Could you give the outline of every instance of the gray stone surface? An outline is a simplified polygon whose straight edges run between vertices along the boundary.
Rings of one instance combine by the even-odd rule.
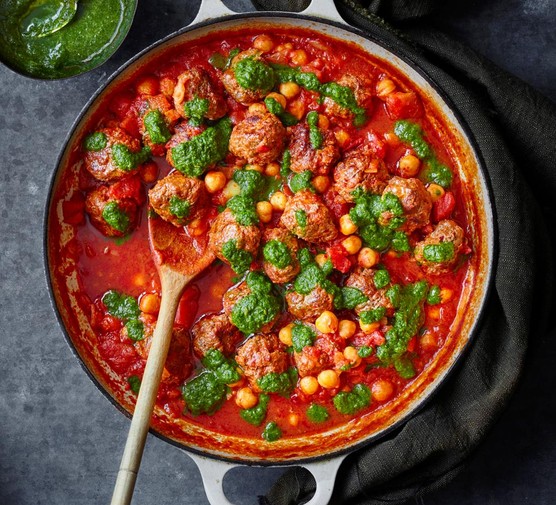
[[[52,171],[67,131],[90,95],[121,63],[151,42],[183,26],[195,14],[197,2],[160,1],[140,3],[131,33],[115,57],[102,67],[86,75],[64,81],[44,82],[26,79],[0,66],[0,287],[0,501],[1,505],[78,504],[108,503],[129,424],[88,379],[67,346],[50,305],[43,269],[43,214]],[[554,388],[556,352],[553,345],[540,357],[533,352],[522,385],[505,415],[459,477],[442,490],[425,497],[421,503],[450,504],[547,504],[555,502],[556,437]],[[549,0],[497,0],[464,7],[446,18],[446,29],[556,100],[556,41],[553,23],[556,18],[555,5]],[[177,503],[201,505],[207,502],[196,466],[181,450],[149,436],[135,494],[134,504]],[[234,503],[252,505],[282,470],[239,469],[224,480],[228,494]],[[237,0],[228,4],[247,11],[249,2]]]

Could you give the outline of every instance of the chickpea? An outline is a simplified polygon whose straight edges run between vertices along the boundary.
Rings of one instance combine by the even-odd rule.
[[[371,387],[372,398],[377,401],[382,402],[389,400],[392,396],[394,392],[394,388],[393,384],[389,381],[385,379],[380,379],[375,381]]]
[[[140,287],[145,286],[148,281],[148,278],[146,274],[142,272],[141,272],[134,275],[133,280],[133,284],[136,286]]]
[[[226,185],[223,190],[223,196],[226,201],[239,194],[240,194],[241,189],[239,185],[234,181],[230,179]]]
[[[288,111],[300,121],[303,117],[305,113],[306,107],[304,103],[300,100],[296,100],[292,102],[291,102],[288,108]]]
[[[428,308],[428,315],[433,319],[440,319],[440,307],[436,306],[432,306]]]
[[[238,390],[236,394],[235,402],[237,406],[243,409],[247,409],[252,408],[256,406],[258,402],[258,398],[249,387],[245,387]]]
[[[437,201],[440,198],[445,194],[445,191],[443,187],[437,184],[433,183],[432,183],[427,186],[427,190],[431,196],[433,202]]]
[[[167,96],[172,96],[174,91],[175,85],[175,83],[171,78],[165,77],[161,79],[160,84],[160,92]]]
[[[332,389],[338,387],[340,382],[339,376],[335,370],[327,369],[320,372],[317,377],[317,380],[320,385],[321,386],[326,389]]]
[[[159,313],[160,307],[160,298],[158,294],[154,293],[146,293],[140,298],[139,307],[141,311],[145,313],[154,315]]]
[[[428,331],[421,336],[419,343],[420,341],[420,347],[424,349],[424,350],[433,351],[437,349],[438,345],[438,343],[436,338],[433,333],[432,333]]]
[[[139,81],[136,86],[136,90],[139,94],[146,95],[154,95],[158,94],[160,87],[159,81],[156,77],[152,76],[146,76]]]
[[[267,34],[263,34],[256,37],[253,41],[253,47],[261,51],[266,52],[271,51],[274,46],[272,39]]]
[[[354,367],[358,366],[361,362],[362,360],[360,356],[359,357],[358,352],[356,348],[352,346],[348,346],[344,349],[343,354],[344,358],[350,362]]]
[[[337,316],[333,312],[329,311],[323,311],[317,319],[316,318],[315,324],[316,328],[322,333],[334,333],[338,328],[338,324],[339,324]]]
[[[454,294],[452,289],[446,288],[441,288],[440,293],[440,295],[441,303],[445,303],[452,299],[453,295]]]
[[[327,116],[319,113],[318,118],[318,127],[322,130],[328,130],[329,126],[330,126],[330,122]]]
[[[298,426],[299,422],[299,415],[294,413],[290,413],[288,416],[288,422],[290,425],[290,426],[294,427]]]
[[[140,175],[142,180],[146,183],[151,183],[157,180],[158,174],[158,165],[153,161],[149,161],[140,166]]]
[[[340,227],[340,232],[344,235],[351,235],[357,231],[358,229],[357,225],[354,224],[349,214],[345,214],[340,217],[339,221]]]
[[[359,324],[361,329],[365,334],[369,334],[372,333],[380,328],[380,322],[366,323],[361,322],[363,321],[359,321]]]
[[[295,50],[290,53],[290,58],[292,63],[297,66],[305,65],[308,61],[308,56],[305,50],[301,49],[297,49],[299,50]]]
[[[387,132],[383,134],[383,137],[385,141],[389,146],[396,147],[400,144],[400,140],[395,133],[391,132]]]
[[[346,339],[351,338],[355,334],[357,327],[356,322],[349,320],[340,320],[339,323],[338,331],[341,338]]]
[[[380,254],[376,251],[372,249],[367,247],[363,247],[359,252],[358,257],[358,262],[359,266],[366,268],[370,268],[375,265],[379,263],[380,259]]]
[[[280,166],[279,164],[275,162],[270,162],[272,163],[267,164],[264,171],[265,175],[274,177],[280,174]]]
[[[206,189],[210,193],[215,193],[221,190],[225,187],[227,183],[227,179],[224,173],[220,171],[209,171],[205,176],[204,180]]]
[[[261,165],[257,164],[248,164],[243,168],[246,170],[250,170],[262,173],[264,172],[264,168]]]
[[[280,211],[284,211],[287,201],[287,197],[284,193],[280,191],[277,191],[272,194],[270,198],[270,202],[274,210]]]
[[[301,90],[300,86],[296,83],[292,82],[284,82],[286,83],[281,83],[279,87],[279,92],[288,99],[289,99],[293,98],[299,94]]]
[[[284,108],[286,107],[287,103],[286,97],[280,93],[272,92],[267,95],[267,98],[271,98],[275,100]]]
[[[307,376],[300,379],[299,385],[302,392],[307,395],[311,395],[315,394],[318,389],[319,385],[318,381],[315,377],[311,376]]]
[[[264,114],[268,112],[265,105],[262,103],[253,103],[255,104],[251,104],[248,108],[248,112],[253,115],[260,115]]]
[[[261,201],[256,204],[256,210],[260,220],[264,223],[269,223],[272,219],[272,214],[273,208],[270,202],[266,201]]]
[[[311,182],[313,186],[318,193],[324,193],[330,186],[330,178],[327,176],[323,175],[319,175],[315,177],[314,177]]]
[[[315,260],[318,265],[322,268],[324,265],[329,259],[327,255],[323,253],[319,253],[319,254],[315,256]]]
[[[341,243],[342,245],[350,255],[358,253],[362,246],[362,239],[355,235],[351,235],[345,239]]]
[[[400,171],[400,174],[404,177],[412,177],[416,176],[419,172],[421,164],[419,158],[411,154],[408,154],[402,157],[401,157],[398,163],[398,167]]]
[[[379,98],[384,98],[391,93],[396,89],[396,85],[392,80],[387,78],[383,78],[377,83],[376,88],[376,93]]]
[[[344,147],[350,139],[350,134],[346,131],[342,129],[343,130],[338,130],[334,132],[337,141],[340,146],[340,147]]]
[[[200,236],[204,234],[205,232],[205,227],[203,221],[199,218],[197,218],[189,223],[188,228],[190,235],[195,236]]]
[[[281,342],[288,347],[292,345],[292,335],[293,323],[291,323],[281,328],[278,335]]]

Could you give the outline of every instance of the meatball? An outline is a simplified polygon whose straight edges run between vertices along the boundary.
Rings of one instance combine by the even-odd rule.
[[[230,209],[226,209],[214,220],[208,233],[209,242],[208,246],[218,258],[230,265],[230,260],[225,256],[223,251],[225,244],[231,241],[235,241],[235,248],[241,250],[246,251],[254,257],[257,255],[261,234],[260,229],[254,225],[245,226],[238,223],[234,214]]]
[[[404,178],[395,176],[389,181],[383,192],[383,195],[390,193],[396,196],[400,201],[404,211],[405,221],[401,227],[402,230],[409,233],[429,223],[432,206],[432,200],[424,185],[419,179],[413,178]],[[380,220],[381,224],[387,224],[393,216],[389,212],[385,212],[381,216]]]
[[[286,266],[281,268],[274,263],[265,258],[270,254],[264,252],[263,268],[266,274],[273,283],[285,283],[290,281],[300,272],[300,266],[297,257],[297,253],[299,249],[299,244],[297,238],[290,233],[287,229],[279,227],[278,228],[266,229],[263,236],[263,241],[265,245],[272,241],[276,241],[280,243],[288,249],[290,256],[290,263]]]
[[[310,141],[309,134],[309,129],[306,124],[300,123],[290,129],[290,135],[289,150],[291,157],[291,163],[290,168],[293,172],[300,173],[308,170],[317,175],[327,175],[331,169],[340,157],[340,151],[334,134],[329,130],[321,130],[323,141],[321,149],[314,149]]]
[[[156,184],[149,192],[149,201],[155,212],[163,219],[171,223],[175,226],[182,226],[203,215],[207,198],[205,187],[203,182],[195,178],[187,177],[176,171],[159,180]]]
[[[358,288],[368,299],[368,300],[356,306],[354,310],[358,315],[363,312],[381,307],[388,309],[392,308],[392,305],[389,299],[386,295],[386,289],[377,289],[374,282],[374,277],[376,270],[369,268],[356,268],[345,281],[345,287]]]
[[[145,125],[145,116],[154,111],[158,111],[168,130],[171,134],[179,116],[171,104],[167,96],[162,94],[140,98],[136,106],[140,117],[139,122],[139,130],[142,136],[144,145],[148,146],[154,156],[164,156],[166,153],[165,143],[154,143],[151,138]]]
[[[350,88],[353,92],[358,106],[364,109],[369,113],[372,106],[372,83],[368,78],[361,76],[357,76],[350,74],[345,74],[336,82],[340,85]],[[324,99],[325,113],[328,115],[334,116],[346,119],[351,119],[355,116],[350,110],[341,106],[331,98],[327,97]]]
[[[120,167],[114,159],[112,147],[115,145],[123,145],[133,154],[139,154],[141,151],[141,144],[140,140],[131,136],[124,130],[118,127],[111,128],[103,128],[94,133],[104,135],[106,142],[105,146],[99,150],[86,150],[84,158],[85,167],[97,180],[108,182],[118,180],[136,171],[137,167],[130,169]]]
[[[199,358],[203,358],[209,350],[214,349],[221,351],[224,355],[229,356],[234,353],[236,345],[241,341],[243,337],[241,333],[229,320],[225,313],[219,314],[211,314],[204,317],[197,322],[191,329],[194,352]]]
[[[167,153],[166,158],[168,162],[171,166],[175,167],[174,161],[172,157],[172,148],[177,146],[182,143],[187,142],[196,136],[202,133],[204,129],[201,127],[194,126],[186,122],[182,122],[176,126],[174,135],[170,139],[166,144]]]
[[[144,199],[142,185],[136,175],[117,182],[109,186],[101,186],[86,194],[85,209],[89,216],[92,224],[104,235],[110,237],[122,237],[126,235],[136,227],[139,219],[138,207],[142,204]]]
[[[187,119],[188,115],[185,109],[185,104],[194,99],[208,100],[208,110],[203,116],[210,120],[216,120],[221,118],[227,113],[227,105],[222,95],[222,92],[217,87],[206,70],[200,67],[195,67],[187,70],[178,76],[178,80],[173,93],[173,99],[175,108],[181,116]]]
[[[235,76],[234,67],[239,61],[245,58],[252,58],[256,60],[261,60],[260,52],[255,49],[249,49],[238,54],[232,61],[232,66],[221,75],[221,80],[227,92],[238,102],[244,105],[249,105],[261,101],[266,96],[267,92],[264,90],[243,88],[238,82]]]
[[[327,242],[332,240],[337,237],[338,232],[331,216],[329,209],[321,200],[318,196],[307,190],[302,190],[297,193],[287,201],[285,208],[280,221],[283,226],[299,237],[309,242]]]
[[[167,376],[172,375],[181,380],[185,379],[190,375],[193,368],[193,364],[190,341],[186,328],[174,327],[172,331],[172,335],[169,349],[165,364],[163,375],[163,379]],[[135,342],[135,348],[137,352],[143,359],[147,359],[152,342],[152,338],[156,321],[147,316],[142,315],[140,318],[143,325],[144,339]],[[125,328],[121,331],[125,332]]]
[[[333,369],[344,364],[347,364],[341,349],[345,346],[345,342],[341,342],[329,335],[319,335],[311,346],[305,346],[301,352],[294,352],[294,360],[300,377],[315,375],[325,369]]]
[[[295,318],[314,322],[320,315],[323,311],[329,311],[333,309],[334,296],[318,285],[307,294],[300,294],[293,290],[288,292],[285,297],[287,302],[288,310]]]
[[[250,338],[237,350],[236,361],[243,370],[245,376],[249,381],[251,388],[257,392],[261,391],[257,383],[257,379],[259,379],[270,373],[275,373],[279,374],[285,372],[288,367],[288,355],[285,351],[277,335],[273,333],[266,334],[260,333]]]
[[[283,150],[286,135],[286,131],[281,122],[275,115],[267,112],[248,113],[245,119],[236,125],[233,129],[230,137],[229,146],[229,151],[239,158],[247,160],[249,163],[265,165],[275,160],[279,157]]]
[[[334,188],[343,199],[347,202],[353,202],[352,192],[357,188],[361,188],[367,192],[381,194],[386,186],[388,179],[388,171],[383,161],[378,159],[374,155],[374,148],[369,144],[364,144],[351,150],[346,153],[342,162],[338,163],[333,172],[334,180]]]
[[[436,275],[448,272],[456,263],[464,245],[464,231],[458,224],[451,220],[442,220],[436,225],[435,229],[420,242],[416,246],[414,251],[415,259],[427,273]],[[425,254],[425,247],[439,244],[447,244],[436,255],[434,251]],[[448,245],[453,243],[453,247]]]
[[[224,313],[226,314],[231,322],[231,314],[234,306],[242,299],[251,293],[250,289],[245,281],[243,281],[235,286],[229,289],[224,295],[222,301]]]

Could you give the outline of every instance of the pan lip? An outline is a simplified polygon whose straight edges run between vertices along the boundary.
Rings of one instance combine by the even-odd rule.
[[[430,402],[453,372],[463,361],[478,333],[486,312],[486,306],[494,288],[494,274],[496,269],[499,248],[498,231],[492,185],[481,150],[473,132],[462,114],[448,95],[423,68],[400,48],[393,48],[389,42],[381,39],[358,28],[335,21],[293,12],[263,11],[259,12],[238,13],[217,17],[203,22],[190,24],[162,38],[140,51],[114,71],[86,102],[71,126],[63,141],[62,146],[56,160],[55,169],[50,178],[43,220],[43,266],[48,287],[49,298],[66,341],[81,367],[96,387],[117,409],[129,418],[133,417],[101,384],[82,359],[68,332],[57,304],[54,295],[49,249],[49,225],[54,191],[62,161],[67,154],[70,141],[92,105],[111,83],[129,67],[156,48],[171,40],[191,31],[225,22],[262,18],[290,18],[296,20],[306,20],[332,26],[338,29],[358,35],[390,52],[408,65],[426,81],[439,96],[443,103],[453,115],[476,159],[480,179],[484,186],[487,220],[485,234],[486,251],[491,253],[483,283],[483,295],[472,324],[467,340],[457,351],[458,355],[442,372],[441,377],[428,387],[425,395],[415,401],[412,408],[389,426],[346,447],[316,455],[289,459],[263,459],[259,456],[241,456],[224,455],[209,450],[186,445],[150,428],[150,433],[160,439],[184,451],[236,465],[257,466],[295,466],[342,457],[382,440],[410,420]],[[318,27],[307,27],[318,32]]]

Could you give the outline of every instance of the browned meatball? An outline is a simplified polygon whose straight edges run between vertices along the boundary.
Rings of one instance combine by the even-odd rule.
[[[193,368],[193,362],[191,352],[191,346],[188,333],[185,328],[177,327],[173,327],[171,341],[165,364],[163,375],[163,380],[171,375],[175,376],[182,380],[189,376]],[[140,319],[143,324],[143,330],[144,338],[134,343],[136,352],[145,360],[149,357],[148,356],[152,342],[152,338],[156,322],[156,320],[147,316],[141,314]],[[121,332],[126,332],[125,326]]]
[[[175,165],[172,156],[172,148],[177,146],[182,143],[187,142],[196,136],[203,132],[204,128],[200,127],[194,126],[186,122],[182,122],[176,126],[174,135],[171,138],[166,144],[167,153],[166,158],[168,162],[171,166],[175,167]]]
[[[277,241],[286,246],[290,254],[290,264],[283,268],[280,268],[267,259],[268,254],[264,254],[263,265],[263,269],[272,282],[277,283],[285,283],[290,281],[300,272],[300,266],[297,257],[297,253],[299,249],[299,244],[297,238],[290,233],[287,229],[279,227],[278,228],[266,229],[263,236],[263,241],[265,245],[272,241]]]
[[[369,144],[364,144],[351,150],[346,153],[343,160],[334,169],[334,188],[346,202],[353,202],[352,192],[359,187],[368,192],[377,194],[381,194],[386,186],[388,178],[388,171],[383,161],[376,158],[373,153],[373,147]]]
[[[186,103],[196,98],[203,100],[208,100],[208,110],[205,115],[206,119],[213,120],[219,119],[225,115],[227,111],[227,105],[223,97],[221,91],[212,80],[208,72],[204,69],[200,67],[195,67],[187,70],[178,76],[178,80],[173,93],[173,99],[175,108],[182,117],[189,118],[185,108]]]
[[[284,211],[281,217],[281,224],[299,237],[304,239],[309,242],[327,242],[336,238],[338,232],[331,216],[329,209],[321,200],[318,196],[307,190],[304,190],[297,193],[287,201]]]
[[[112,186],[100,186],[87,194],[85,204],[85,209],[89,216],[92,224],[104,235],[110,237],[123,237],[136,227],[139,219],[138,206],[138,202],[132,198],[124,198],[115,196]]]
[[[219,314],[211,314],[206,316],[201,319],[191,328],[193,347],[196,354],[199,358],[203,358],[208,351],[214,349],[221,351],[224,355],[229,356],[233,354],[238,343],[242,340],[243,336],[239,330],[231,323],[225,313]]]
[[[249,49],[238,54],[232,61],[232,66],[221,75],[221,80],[227,92],[238,102],[244,105],[249,105],[261,101],[267,94],[264,90],[248,89],[241,86],[236,79],[234,71],[235,64],[245,58],[252,58],[257,60],[261,60],[260,51],[253,49]]]
[[[209,241],[208,245],[217,257],[226,263],[230,264],[229,260],[224,254],[223,248],[228,241],[235,241],[235,248],[246,251],[254,257],[257,255],[261,234],[260,229],[254,225],[245,226],[238,223],[233,213],[230,209],[226,209],[214,220],[208,233]]]
[[[321,130],[323,141],[321,149],[314,149],[310,141],[308,124],[300,123],[290,129],[290,135],[289,150],[291,157],[291,163],[290,168],[293,172],[300,173],[308,170],[317,175],[326,175],[338,160],[340,157],[340,151],[334,134],[329,130]]]
[[[114,181],[122,178],[136,171],[137,167],[130,169],[124,169],[118,166],[113,157],[112,147],[117,144],[123,145],[132,153],[139,153],[141,150],[141,144],[140,140],[131,136],[124,130],[118,127],[112,128],[103,128],[94,133],[100,133],[104,135],[106,139],[106,143],[105,147],[97,151],[90,150],[85,152],[84,161],[86,169],[97,179],[103,181]]]
[[[205,187],[203,182],[198,179],[186,176],[176,171],[159,180],[156,184],[149,192],[149,201],[154,210],[160,217],[176,226],[182,226],[203,215],[207,198]]]
[[[357,76],[350,74],[343,75],[337,82],[341,85],[349,87],[354,93],[358,106],[364,108],[369,113],[372,106],[372,84],[371,80],[362,76]],[[346,119],[352,119],[354,115],[350,110],[340,106],[335,101],[330,98],[326,97],[324,101],[325,110],[326,114]]]
[[[324,311],[329,311],[333,309],[334,297],[318,284],[314,289],[307,294],[300,294],[293,290],[286,293],[286,300],[288,307],[288,311],[295,317],[302,320],[314,322],[319,315]]]
[[[230,138],[229,145],[229,149],[234,155],[251,163],[264,165],[277,159],[283,150],[286,135],[286,131],[281,122],[275,115],[267,112],[248,113],[245,119],[236,125],[233,129]]]
[[[248,339],[237,351],[236,360],[238,364],[242,369],[252,388],[256,392],[260,391],[257,380],[270,373],[275,373],[279,374],[285,372],[288,366],[288,356],[277,335],[273,333],[267,334],[259,333]]]
[[[458,224],[451,220],[442,220],[436,225],[435,229],[420,242],[415,247],[414,254],[417,261],[427,273],[436,275],[448,272],[456,263],[464,245],[464,231]],[[447,246],[440,246],[445,250],[436,251],[428,249],[425,254],[425,246],[444,244]],[[453,247],[448,245],[453,243]]]
[[[136,107],[140,117],[139,122],[139,130],[143,138],[143,143],[151,149],[153,156],[164,156],[166,153],[166,147],[164,143],[160,144],[156,144],[151,141],[150,136],[145,125],[145,116],[151,112],[156,111],[160,112],[165,123],[168,128],[172,132],[179,116],[174,109],[167,96],[163,94],[144,97],[143,95],[136,103]]]
[[[242,282],[226,291],[222,299],[223,308],[224,312],[228,317],[231,322],[231,313],[235,305],[242,299],[252,293],[246,282],[242,280]]]
[[[324,369],[330,369],[339,368],[338,365],[347,364],[342,352],[343,347],[345,347],[345,343],[340,341],[331,335],[319,335],[311,346],[305,346],[301,352],[294,352],[294,360],[300,377],[312,375],[314,376]]]
[[[399,198],[404,211],[405,223],[399,228],[409,233],[429,223],[432,206],[432,200],[424,185],[419,179],[413,178],[404,178],[395,176],[389,181],[382,194],[392,193]],[[382,214],[380,221],[382,225],[388,223],[393,216],[388,212]]]
[[[357,268],[346,280],[344,285],[347,287],[356,288],[360,290],[368,299],[367,301],[356,306],[354,310],[358,315],[362,312],[382,307],[388,309],[393,307],[389,299],[386,295],[386,288],[377,289],[374,282],[374,277],[376,270],[369,268]]]

